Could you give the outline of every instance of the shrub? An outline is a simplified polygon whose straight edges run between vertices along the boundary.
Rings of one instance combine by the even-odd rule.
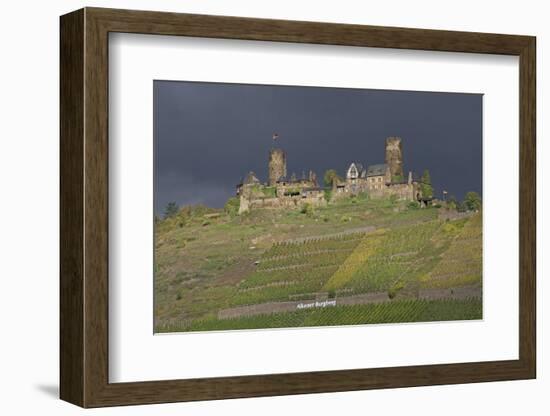
[[[300,210],[301,213],[307,215],[305,216],[312,217],[314,214],[314,210],[313,206],[309,203],[303,204]]]
[[[392,285],[388,291],[388,297],[391,299],[395,298],[395,297],[399,291],[403,289],[405,285],[403,281],[399,280],[401,281],[399,281]]]
[[[414,201],[410,201],[407,205],[407,208],[412,209],[418,209],[420,206],[418,202]]]
[[[456,208],[458,212],[466,212],[468,209],[465,203],[463,202],[459,203],[458,203]]]
[[[261,191],[266,198],[275,198],[276,196],[276,187],[266,186],[261,188]]]
[[[229,215],[232,217],[238,214],[239,209],[240,205],[240,198],[238,197],[232,197],[230,198],[229,198],[224,206],[224,211]]]
[[[330,202],[332,195],[332,190],[330,189],[325,189],[324,192],[324,199],[328,202]]]

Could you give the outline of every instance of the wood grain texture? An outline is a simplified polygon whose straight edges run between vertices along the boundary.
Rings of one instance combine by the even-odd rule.
[[[536,41],[534,37],[523,50],[520,55],[520,101],[519,105],[520,123],[520,177],[519,202],[520,222],[519,226],[520,250],[519,256],[520,314],[519,320],[520,354],[520,359],[529,370],[532,378],[536,378]]]
[[[89,407],[297,394],[534,378],[536,373],[535,296],[535,203],[535,38],[526,36],[458,32],[213,16],[87,8],[62,17],[61,24],[61,398],[81,406]],[[115,32],[340,45],[515,55],[520,56],[520,267],[519,274],[520,296],[520,355],[519,360],[299,373],[126,383],[108,383],[108,70],[108,32]]]
[[[84,213],[83,208],[84,189],[83,184],[84,161],[83,152],[84,126],[84,12],[80,10],[61,19],[60,26],[60,200],[60,398],[82,406],[84,402],[83,381],[85,370],[83,358],[84,340],[84,322],[83,307],[84,301],[83,278],[84,233],[83,222]]]

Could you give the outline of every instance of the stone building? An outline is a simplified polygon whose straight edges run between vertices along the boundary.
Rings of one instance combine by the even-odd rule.
[[[373,198],[386,198],[394,195],[401,200],[417,200],[419,196],[419,185],[417,181],[413,179],[412,172],[409,172],[407,178],[404,177],[403,151],[402,140],[398,137],[388,137],[385,141],[385,163],[372,165],[365,168],[359,162],[352,162],[348,168],[344,179],[333,182],[333,197],[336,198],[348,196],[355,196],[361,193],[366,193]]]
[[[294,173],[290,178],[287,177],[286,156],[285,152],[281,149],[277,148],[270,149],[268,167],[268,182],[263,185],[253,172],[249,172],[237,187],[237,195],[240,199],[239,213],[243,213],[256,208],[297,208],[309,204],[313,206],[319,206],[326,205],[326,201],[324,197],[324,189],[318,186],[316,173],[310,170],[306,178],[305,172],[299,180]]]

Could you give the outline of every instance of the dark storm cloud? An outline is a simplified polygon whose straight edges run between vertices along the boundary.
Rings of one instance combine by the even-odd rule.
[[[314,170],[320,179],[326,169],[335,168],[342,175],[352,160],[367,164],[384,163],[384,139],[389,136],[400,136],[403,140],[405,170],[421,174],[424,169],[429,169],[437,196],[444,190],[461,198],[470,190],[482,192],[482,95],[468,94],[255,85],[188,82],[155,81],[155,210],[160,213],[168,202],[174,201],[181,205],[201,203],[220,208],[235,191],[235,186],[248,171],[254,171],[262,181],[267,180],[268,150],[273,146],[272,133],[277,132],[280,136],[276,144],[287,152],[288,174],[295,172],[299,178],[303,171]]]

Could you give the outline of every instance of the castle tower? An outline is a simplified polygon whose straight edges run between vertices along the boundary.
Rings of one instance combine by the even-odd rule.
[[[403,167],[403,158],[402,143],[401,138],[397,137],[387,137],[385,143],[385,162],[389,168],[392,178],[397,176],[403,178],[404,178]]]
[[[269,185],[274,186],[278,180],[282,177],[286,177],[286,156],[285,152],[281,149],[277,148],[271,148],[269,156]]]

